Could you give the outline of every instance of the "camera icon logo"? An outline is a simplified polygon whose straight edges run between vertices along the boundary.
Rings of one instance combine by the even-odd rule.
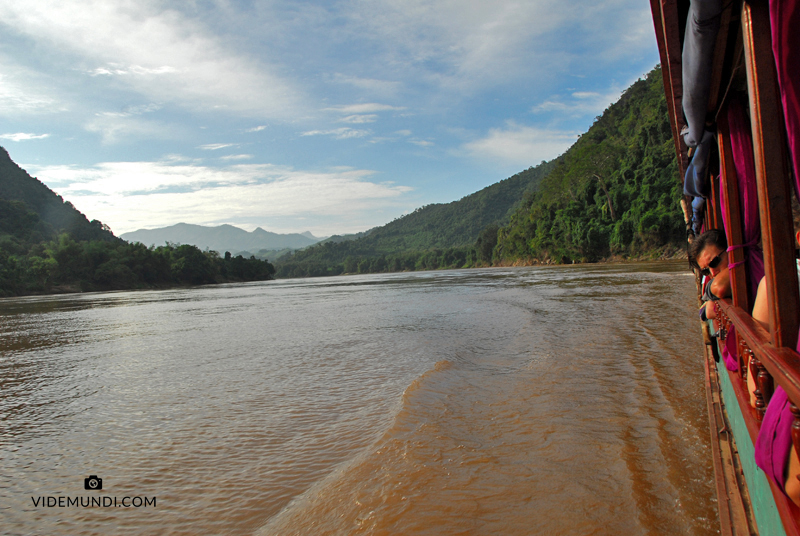
[[[96,475],[90,475],[89,477],[84,479],[84,488],[87,490],[102,490],[102,479],[97,477]]]

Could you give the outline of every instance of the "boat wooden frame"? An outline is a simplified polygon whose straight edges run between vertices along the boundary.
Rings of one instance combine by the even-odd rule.
[[[745,80],[753,142],[763,255],[768,292],[769,332],[750,317],[743,247],[729,252],[732,299],[719,300],[718,337],[712,337],[708,326],[704,324],[706,385],[721,534],[783,534],[800,536],[800,510],[754,465],[753,448],[766,407],[776,385],[781,385],[789,397],[794,418],[792,437],[796,452],[800,450],[800,357],[795,350],[800,322],[800,304],[791,206],[792,184],[783,115],[771,42],[769,2],[765,0],[734,0],[724,5],[713,58],[706,124],[715,129],[720,170],[711,169],[712,193],[705,206],[705,229],[724,228],[723,219],[728,222],[726,233],[729,244],[743,244],[742,219],[737,182],[725,177],[736,177],[725,110],[731,87]],[[661,62],[665,94],[682,182],[689,162],[689,152],[680,134],[686,124],[682,111],[682,45],[690,4],[689,0],[650,0]],[[733,325],[739,357],[739,371],[731,372],[718,364],[718,345],[724,342]],[[746,375],[756,377],[756,408],[751,408]],[[687,222],[691,217],[690,198],[681,200]],[[725,197],[726,203],[720,203],[718,192]]]

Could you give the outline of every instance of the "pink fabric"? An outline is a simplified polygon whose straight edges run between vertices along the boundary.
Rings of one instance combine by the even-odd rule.
[[[783,388],[777,386],[769,403],[759,431],[755,446],[755,462],[783,491],[785,486],[785,470],[788,464],[790,452],[792,445],[791,429],[794,418],[791,412],[789,399]],[[800,354],[800,337],[796,349]]]
[[[765,273],[762,252],[756,245],[760,236],[760,224],[751,129],[743,107],[738,100],[732,100],[728,108],[728,118],[731,142],[731,147],[739,192],[742,222],[743,244],[729,244],[728,252],[741,248],[745,248],[745,261],[747,265],[747,285],[750,303],[754,303],[758,285]],[[729,223],[724,216],[725,212],[723,207],[723,220],[727,231]],[[720,198],[724,208],[728,202],[722,194]],[[736,267],[739,263],[731,263],[728,268]]]
[[[770,14],[772,33],[772,48],[775,59],[779,86],[784,113],[789,149],[792,159],[795,181],[796,193],[800,194],[800,14],[800,0],[770,0]]]
[[[730,371],[735,372],[739,370],[737,340],[735,327],[732,323],[729,328],[725,342],[721,349],[722,357],[726,367]]]
[[[783,388],[778,386],[771,398],[755,444],[755,462],[783,491],[785,484],[785,470],[788,460],[792,444],[791,429],[793,418],[790,408],[790,402]]]

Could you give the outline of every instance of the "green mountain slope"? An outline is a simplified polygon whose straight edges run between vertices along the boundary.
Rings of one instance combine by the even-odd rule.
[[[64,231],[77,240],[117,240],[108,228],[97,220],[89,221],[84,215],[38,180],[32,177],[12,161],[7,151],[0,146],[0,244],[11,251],[23,251],[29,244],[52,238]]]
[[[591,262],[611,256],[639,256],[666,247],[679,247],[684,241],[684,226],[680,206],[681,192],[659,66],[632,85],[564,155],[450,204],[427,206],[353,240],[335,242],[338,237],[282,258],[275,264],[280,277],[332,275],[344,272],[382,272],[532,262]]]
[[[291,265],[294,274],[302,275],[302,266],[328,266],[330,271],[341,273],[345,259],[370,258],[436,249],[460,248],[471,247],[481,233],[487,226],[506,222],[525,193],[534,191],[539,182],[553,167],[553,163],[543,163],[536,167],[528,169],[461,199],[447,204],[432,204],[419,208],[412,213],[369,231],[365,235],[347,241],[335,236],[319,244],[280,259],[276,267]]]
[[[227,255],[221,258],[216,252],[204,252],[192,245],[149,248],[141,244],[130,244],[114,236],[107,227],[97,220],[90,221],[71,205],[13,162],[5,149],[0,148],[0,297],[38,293],[163,287],[237,281],[267,280],[272,278],[274,267],[264,260]]]
[[[494,261],[505,262],[532,260],[562,262],[593,261],[612,255],[639,255],[667,245],[677,246],[685,242],[683,215],[680,208],[681,191],[663,88],[661,72],[658,66],[644,79],[633,84],[559,160],[555,168],[541,183],[537,192],[518,208],[509,225],[500,230]]]

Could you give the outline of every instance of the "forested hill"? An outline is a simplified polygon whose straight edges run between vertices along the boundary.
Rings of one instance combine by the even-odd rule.
[[[14,162],[4,148],[0,146],[0,236],[6,241],[6,246],[24,247],[29,244],[52,238],[63,232],[68,233],[77,240],[101,240],[112,241],[116,239],[109,229],[97,220],[90,221],[69,202],[64,200],[45,185],[31,176]]]
[[[635,83],[562,156],[450,204],[427,206],[349,242],[323,243],[277,261],[278,276],[289,277],[447,268],[542,262],[591,262],[612,256],[631,257],[655,254],[685,246],[683,220],[680,205],[681,191],[659,66]]]
[[[513,208],[522,198],[525,191],[533,191],[544,176],[552,169],[552,165],[544,162],[537,167],[528,169],[456,201],[445,204],[432,204],[419,208],[412,213],[372,230],[369,235],[348,244],[351,248],[350,252],[361,251],[365,254],[382,254],[434,248],[446,248],[471,245],[486,226],[507,221]]]
[[[380,257],[397,257],[407,253],[413,253],[410,257],[418,257],[419,253],[437,250],[470,248],[487,227],[505,223],[525,194],[533,192],[542,178],[553,168],[553,163],[542,162],[539,166],[530,168],[515,175],[456,201],[445,204],[432,204],[420,208],[383,226],[372,229],[364,235],[352,240],[340,240],[335,236],[319,244],[280,259],[276,264],[282,276],[322,275],[351,271],[344,264],[349,258],[350,264],[367,259],[375,260],[380,265]],[[413,265],[399,269],[413,269]]]
[[[656,68],[628,89],[559,160],[553,171],[542,180],[536,193],[519,206],[508,225],[500,230],[493,261],[506,263],[524,260],[552,261],[558,263],[595,261],[612,255],[637,256],[669,246],[679,247],[685,243],[684,223],[680,206],[681,192],[660,67]]]
[[[6,150],[0,147],[0,297],[36,293],[143,288],[158,288],[170,286],[271,279],[275,268],[266,261],[227,254],[223,258],[215,252],[203,251],[192,245],[149,247],[139,244],[131,244],[115,237],[107,227],[97,220],[89,221],[83,214],[13,162]]]

